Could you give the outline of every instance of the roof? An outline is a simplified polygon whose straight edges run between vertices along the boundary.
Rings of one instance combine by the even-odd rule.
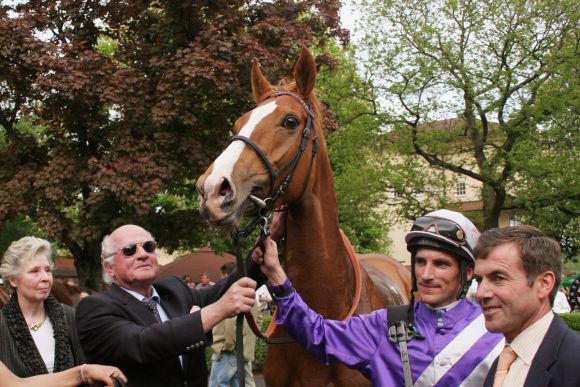
[[[216,254],[210,247],[204,247],[196,252],[182,256],[170,263],[160,267],[158,278],[164,278],[173,275],[177,276],[181,278],[185,275],[189,275],[192,281],[199,282],[200,276],[203,272],[208,271],[213,282],[221,278],[221,273],[220,268],[225,263],[235,261],[235,256],[227,253],[220,255]]]
[[[61,259],[57,259],[54,261],[55,267],[53,273],[53,277],[77,277],[76,266],[75,268],[74,259],[70,258],[63,258]]]

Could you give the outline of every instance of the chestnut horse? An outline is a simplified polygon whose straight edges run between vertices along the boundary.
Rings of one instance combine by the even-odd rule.
[[[363,313],[390,305],[407,303],[410,292],[410,274],[401,264],[391,258],[374,254],[359,256],[360,273],[349,258],[349,249],[342,240],[338,220],[338,210],[331,168],[325,143],[319,103],[314,91],[316,72],[315,62],[309,51],[303,48],[294,70],[295,84],[274,87],[264,77],[257,62],[253,63],[251,74],[253,96],[257,107],[237,120],[234,129],[236,135],[230,144],[198,180],[197,188],[200,193],[200,212],[213,224],[227,228],[235,228],[243,215],[255,209],[255,201],[250,195],[265,199],[268,209],[287,203],[285,263],[286,272],[297,290],[309,306],[325,317],[332,319],[346,319],[351,311]],[[358,372],[339,364],[328,366],[310,356],[303,348],[295,344],[269,344],[264,367],[264,375],[267,386],[369,386],[371,382]],[[277,327],[272,337],[287,337],[282,327]],[[354,286],[362,281],[362,292]],[[357,294],[363,294],[356,306]]]

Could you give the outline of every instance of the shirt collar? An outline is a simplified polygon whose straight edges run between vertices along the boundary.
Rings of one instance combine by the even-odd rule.
[[[145,299],[147,299],[147,297],[145,297],[139,293],[129,289],[122,287],[121,288],[133,296],[138,300],[141,302]],[[154,289],[156,288],[152,286],[152,295],[149,299],[154,299],[158,304],[160,299],[158,292]]]
[[[459,304],[460,300],[457,300],[448,305],[441,307],[436,308],[434,307],[429,306],[431,305],[425,304],[425,305],[427,308],[433,311],[440,311],[440,310],[444,312],[448,311],[452,309]]]
[[[517,355],[526,365],[530,365],[545,335],[549,328],[554,317],[553,313],[549,312],[533,324],[523,331],[509,344]]]

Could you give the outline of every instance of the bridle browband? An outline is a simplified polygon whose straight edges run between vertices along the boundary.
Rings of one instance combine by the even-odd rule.
[[[232,137],[231,142],[238,141],[242,141],[250,147],[262,162],[268,171],[270,182],[270,188],[267,197],[262,201],[268,204],[274,205],[275,201],[286,191],[293,177],[298,164],[306,148],[312,132],[312,128],[314,120],[314,115],[311,109],[304,100],[294,93],[288,92],[276,92],[267,98],[273,98],[281,96],[290,96],[299,102],[307,113],[307,121],[302,133],[302,136],[299,147],[295,155],[291,160],[276,171],[266,155],[255,142],[246,136],[238,135]],[[312,144],[312,154],[307,174],[302,191],[297,201],[301,199],[308,185],[313,165],[317,150],[318,135],[314,133]],[[276,181],[283,172],[288,169],[290,170],[276,191],[273,189]]]

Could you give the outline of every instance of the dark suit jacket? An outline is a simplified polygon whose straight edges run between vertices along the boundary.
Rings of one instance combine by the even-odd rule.
[[[558,316],[555,316],[533,360],[524,385],[526,387],[580,387],[580,363],[576,356],[580,350],[580,336],[569,328]],[[483,387],[491,387],[497,367],[498,359],[496,360],[491,367]]]
[[[140,301],[115,284],[106,292],[95,294],[82,300],[77,307],[76,318],[79,338],[88,362],[118,366],[127,376],[129,386],[140,387],[206,386],[208,375],[204,350],[212,341],[211,332],[204,334],[200,313],[188,313],[193,305],[206,306],[218,300],[238,277],[235,273],[212,286],[199,290],[190,289],[186,284],[176,277],[168,277],[153,284],[161,299],[161,305],[171,319],[161,324],[156,323],[152,314]],[[179,355],[183,356],[183,368],[180,364]]]

